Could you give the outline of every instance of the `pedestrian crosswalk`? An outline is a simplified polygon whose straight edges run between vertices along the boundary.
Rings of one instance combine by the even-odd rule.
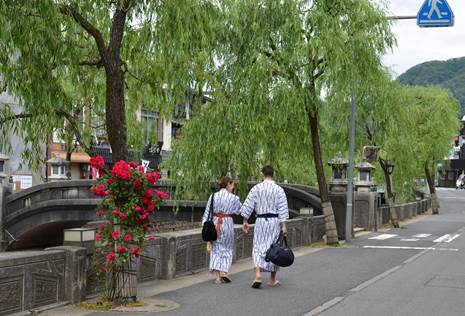
[[[446,234],[440,236],[427,233],[422,233],[409,236],[395,234],[391,234],[385,233],[386,234],[381,234],[367,238],[370,240],[381,240],[381,241],[397,239],[404,242],[430,241],[437,243],[449,243],[451,242],[460,236],[460,234]]]

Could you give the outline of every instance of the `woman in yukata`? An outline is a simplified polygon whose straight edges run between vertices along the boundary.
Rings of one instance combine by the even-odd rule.
[[[218,235],[217,240],[212,242],[211,247],[209,271],[216,273],[216,283],[230,283],[231,280],[228,274],[232,264],[234,244],[235,240],[234,231],[233,215],[238,215],[242,205],[238,196],[232,193],[234,188],[234,184],[230,177],[224,176],[219,181],[220,190],[210,195],[203,217],[202,224],[208,219],[209,212],[213,211],[213,219]],[[212,197],[213,199],[213,210],[210,210]]]

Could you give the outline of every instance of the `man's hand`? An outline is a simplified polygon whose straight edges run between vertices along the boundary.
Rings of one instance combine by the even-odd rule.
[[[287,236],[288,233],[286,223],[284,222],[282,222],[281,227],[281,233],[283,236]]]
[[[247,221],[245,221],[244,220],[242,229],[245,234],[248,234],[249,230],[249,225]]]

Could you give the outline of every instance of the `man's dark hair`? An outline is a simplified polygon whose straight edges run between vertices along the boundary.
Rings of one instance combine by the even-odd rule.
[[[269,177],[273,177],[274,175],[274,170],[272,166],[271,165],[267,165],[263,167],[261,171],[264,176]]]

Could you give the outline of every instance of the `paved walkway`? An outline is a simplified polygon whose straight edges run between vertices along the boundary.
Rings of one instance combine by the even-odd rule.
[[[419,303],[426,301],[418,298],[414,291],[415,287],[408,286],[410,277],[418,273],[419,278],[414,279],[415,285],[427,276],[431,276],[431,293],[439,293],[434,284],[458,285],[445,276],[436,275],[426,267],[432,255],[435,259],[434,270],[447,266],[446,262],[455,261],[453,275],[458,275],[458,267],[465,265],[465,258],[462,253],[465,248],[465,242],[461,230],[465,225],[465,209],[461,203],[465,201],[465,192],[452,192],[452,196],[441,192],[442,202],[442,216],[424,216],[401,228],[382,232],[365,234],[348,245],[338,248],[328,248],[317,251],[309,248],[299,249],[294,266],[280,270],[279,277],[282,284],[279,288],[264,287],[260,290],[255,290],[250,287],[253,276],[250,260],[234,265],[233,284],[214,285],[211,274],[205,273],[168,281],[157,281],[151,284],[143,284],[139,292],[142,297],[167,300],[180,304],[176,310],[160,313],[147,313],[143,315],[215,315],[315,315],[322,312],[326,315],[392,315],[391,310],[399,311],[396,315],[409,315],[415,306],[399,310],[399,305],[416,297]],[[67,306],[60,309],[49,311],[44,315],[121,315],[121,313],[92,313]],[[462,308],[463,299],[458,300],[457,295],[451,295],[448,304],[452,303]],[[436,315],[423,308],[421,313],[411,315]],[[377,288],[385,282],[389,282],[384,290]],[[453,194],[464,194],[463,200],[459,197]],[[460,250],[442,250],[443,248]],[[129,315],[141,315],[136,312]]]

